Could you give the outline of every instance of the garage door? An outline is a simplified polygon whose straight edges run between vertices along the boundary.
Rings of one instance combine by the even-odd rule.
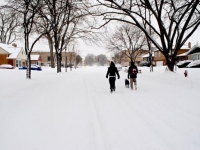
[[[163,66],[163,61],[156,61],[156,66]]]

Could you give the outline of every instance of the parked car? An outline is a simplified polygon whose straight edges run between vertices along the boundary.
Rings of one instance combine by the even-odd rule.
[[[188,64],[189,64],[194,60],[184,60],[186,61],[181,61],[176,64],[179,68],[186,68]]]
[[[31,64],[31,70],[33,70],[42,71],[42,70],[41,66],[35,64]],[[19,70],[27,70],[27,66],[22,66],[24,67],[19,67]]]
[[[9,64],[2,64],[1,66],[0,64],[0,69],[14,69],[15,67]]]
[[[188,68],[200,68],[200,60],[195,60],[193,61],[186,66]]]
[[[143,67],[141,66],[145,66],[149,67],[150,65],[150,63],[146,61],[141,61],[139,64],[139,66]]]

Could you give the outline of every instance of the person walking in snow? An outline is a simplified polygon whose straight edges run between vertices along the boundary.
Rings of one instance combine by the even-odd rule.
[[[115,91],[116,87],[115,88],[116,74],[117,74],[119,80],[120,76],[116,67],[115,66],[114,62],[112,61],[111,60],[110,66],[107,71],[106,77],[107,79],[109,75],[109,81],[111,93],[114,91]]]
[[[135,65],[134,62],[131,62],[131,64],[128,70],[128,80],[130,77],[130,86],[133,91],[133,83],[134,81],[135,90],[137,90],[137,82],[136,78],[137,78],[138,69]]]

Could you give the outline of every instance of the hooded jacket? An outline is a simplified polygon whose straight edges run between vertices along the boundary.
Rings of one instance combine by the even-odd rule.
[[[107,71],[106,77],[107,79],[109,74],[110,77],[116,77],[116,73],[119,79],[120,77],[120,76],[116,67],[115,68],[115,64],[112,62],[111,61],[110,66]]]
[[[138,69],[135,65],[134,62],[131,62],[131,65],[128,70],[128,79],[129,77],[132,78],[137,78]],[[136,69],[136,74],[132,74],[132,70],[133,68]]]

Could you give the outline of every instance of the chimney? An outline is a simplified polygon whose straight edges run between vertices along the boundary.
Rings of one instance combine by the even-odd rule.
[[[191,48],[191,42],[188,43],[188,48]]]
[[[15,43],[13,43],[12,46],[17,47],[17,44]]]

